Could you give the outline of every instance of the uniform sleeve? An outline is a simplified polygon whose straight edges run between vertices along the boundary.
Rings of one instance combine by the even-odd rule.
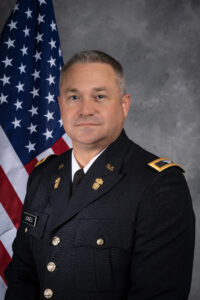
[[[143,299],[148,300],[186,300],[190,290],[194,249],[195,221],[191,198],[185,179],[181,172],[174,168],[170,168],[159,174],[152,185],[145,193],[139,207],[135,230],[135,243],[133,249],[130,280],[131,278],[131,288],[129,293],[128,300],[139,300]]]
[[[36,274],[36,272],[29,241],[26,236],[24,230],[24,224],[21,222],[19,229],[18,229],[16,237],[13,244],[13,255],[12,260],[8,266],[5,271],[5,277],[8,283],[8,287],[6,293],[5,300],[39,300],[39,283]],[[29,197],[31,193],[31,188],[34,188],[34,184],[31,185],[32,181],[33,173],[29,178],[27,186],[27,192],[23,209],[24,212],[26,206],[29,201]]]

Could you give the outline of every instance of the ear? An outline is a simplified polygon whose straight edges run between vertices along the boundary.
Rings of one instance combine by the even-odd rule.
[[[125,94],[122,98],[122,107],[124,115],[124,118],[127,118],[128,114],[130,108],[131,100],[130,94]]]

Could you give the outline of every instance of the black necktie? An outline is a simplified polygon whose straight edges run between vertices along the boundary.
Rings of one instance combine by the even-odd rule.
[[[72,186],[72,195],[73,193],[82,179],[85,174],[83,170],[84,169],[79,169],[74,175]]]

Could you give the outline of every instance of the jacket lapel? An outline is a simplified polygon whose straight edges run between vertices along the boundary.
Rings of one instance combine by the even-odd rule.
[[[125,175],[122,170],[124,157],[128,148],[130,141],[125,134],[124,130],[118,139],[105,150],[97,159],[93,164],[84,177],[74,193],[70,199],[68,198],[70,194],[70,189],[71,167],[69,173],[63,176],[63,183],[60,182],[60,188],[59,192],[54,190],[54,200],[57,204],[57,207],[54,206],[55,211],[53,212],[54,216],[54,219],[52,223],[54,229],[70,219],[74,216],[85,207],[94,201],[100,198],[122,179]],[[71,152],[70,153],[70,158],[67,164],[71,166]]]
[[[51,211],[51,228],[55,226],[55,224],[59,223],[61,219],[64,215],[65,217],[68,207],[68,202],[70,197],[71,171],[71,150],[68,150],[63,157],[57,164],[55,167],[56,169],[51,179],[50,201]]]

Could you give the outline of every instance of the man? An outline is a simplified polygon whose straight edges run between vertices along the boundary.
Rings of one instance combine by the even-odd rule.
[[[13,259],[5,273],[9,285],[5,299],[26,300],[46,299],[67,300],[176,300],[188,299],[191,281],[194,244],[194,216],[190,194],[180,166],[166,159],[159,158],[143,149],[128,139],[123,129],[130,105],[130,95],[125,93],[123,73],[122,67],[116,60],[104,53],[97,51],[86,51],[74,55],[61,71],[59,102],[64,128],[72,140],[73,149],[59,156],[53,156],[39,164],[30,175],[22,217],[22,221],[13,245]]]

